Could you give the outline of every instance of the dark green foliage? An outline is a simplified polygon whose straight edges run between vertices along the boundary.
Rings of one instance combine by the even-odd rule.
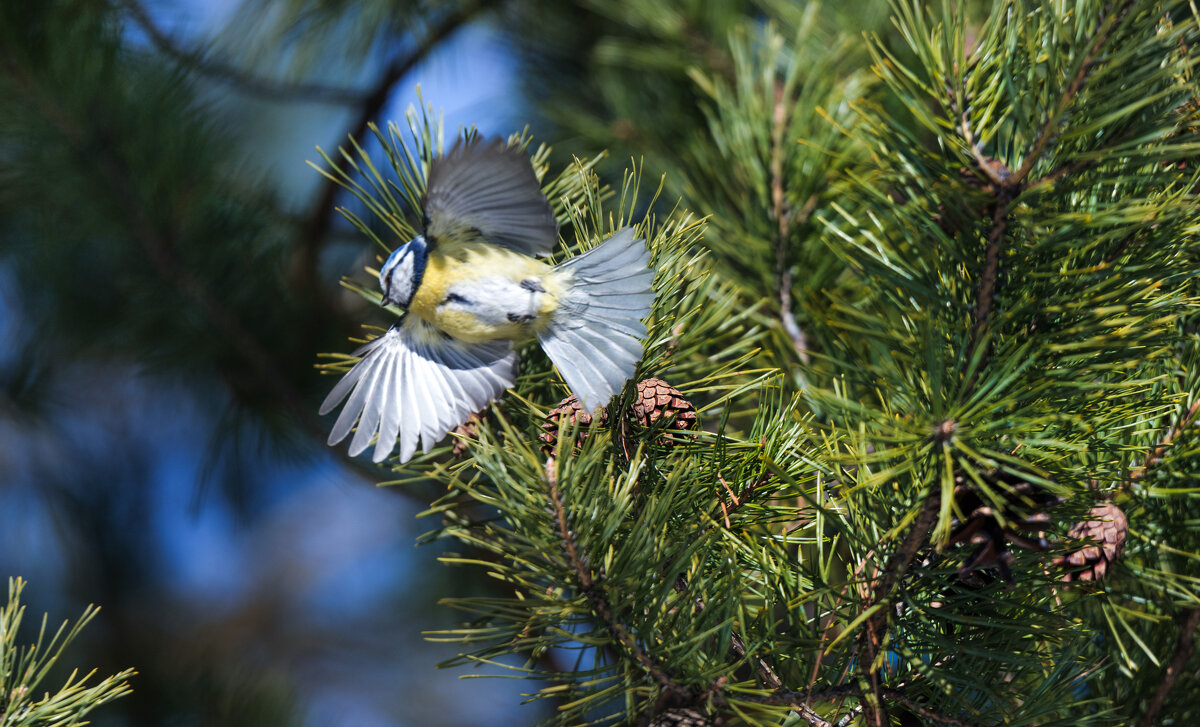
[[[562,429],[555,457],[540,455],[531,434],[555,399],[539,367],[479,430],[470,461],[432,469],[449,491],[431,511],[446,522],[438,532],[489,553],[450,558],[457,565],[481,567],[512,595],[455,601],[474,618],[465,628],[436,636],[466,644],[460,663],[491,663],[512,651],[527,657],[520,672],[556,681],[537,696],[559,698],[558,722],[646,720],[665,709],[690,705],[734,723],[883,724],[916,717],[934,724],[1116,724],[1186,712],[1194,678],[1181,675],[1159,696],[1164,664],[1185,651],[1180,626],[1197,607],[1194,432],[1197,224],[1193,73],[1198,24],[1184,3],[1076,4],[1006,2],[971,21],[953,6],[893,5],[895,35],[860,42],[825,32],[816,15],[779,17],[788,34],[751,19],[730,26],[727,65],[692,61],[687,90],[659,46],[618,56],[650,75],[648,83],[590,76],[614,109],[648,108],[631,98],[666,83],[665,99],[700,94],[702,119],[686,113],[638,126],[657,161],[677,155],[675,184],[695,211],[711,215],[703,241],[728,289],[698,310],[742,310],[743,338],[716,338],[664,286],[690,290],[686,237],[649,227],[661,289],[644,374],[661,376],[706,404],[705,435],[666,451],[621,425],[622,399],[573,454],[576,432]],[[1115,500],[1131,519],[1125,550],[1099,585],[1066,585],[1053,555],[1086,546],[1065,536],[1101,500]],[[556,104],[555,117],[587,136],[598,129],[586,105]],[[970,545],[953,538],[971,516],[994,522]],[[573,215],[568,237],[596,240],[597,229]],[[744,361],[703,388],[687,383],[722,370],[718,361]],[[675,356],[656,358],[668,329],[678,337]],[[966,490],[989,510],[983,517],[964,510]],[[776,367],[782,377],[738,370],[754,362]],[[601,218],[595,193],[584,195],[585,217]],[[1052,553],[1023,546],[1048,537]],[[638,13],[608,15],[637,27]]]
[[[1196,80],[1200,17],[1182,0],[839,3],[608,1],[425,4],[389,1],[248,3],[241,17],[272,20],[303,70],[341,37],[351,58],[428,17],[430,44],[474,17],[489,17],[518,47],[528,97],[542,109],[536,137],[554,141],[559,157],[520,134],[562,225],[562,259],[632,222],[652,247],[658,294],[639,377],[664,377],[699,409],[704,431],[695,436],[630,425],[631,384],[577,448],[578,430],[563,425],[552,456],[536,439],[567,388],[535,345],[525,346],[519,383],[473,430],[394,471],[395,484],[438,483],[427,539],[453,545],[444,561],[490,585],[450,602],[468,621],[430,637],[462,645],[452,664],[542,680],[530,697],[553,702],[556,723],[649,723],[669,709],[694,708],[717,723],[775,725],[1065,725],[1190,724],[1200,719],[1200,681],[1190,639],[1200,617],[1200,332],[1200,145]],[[250,180],[183,72],[164,70],[119,42],[119,14],[99,2],[50,10],[16,2],[4,6],[2,92],[24,102],[0,113],[0,201],[32,249],[4,249],[29,287],[29,309],[73,332],[73,346],[152,352],[155,364],[215,371],[258,418],[312,431],[310,400],[324,386],[294,366],[275,377],[271,361],[311,361],[316,350],[337,351],[323,368],[336,373],[352,364],[342,334],[391,321],[370,278],[380,257],[345,282],[365,303],[336,302],[321,286],[320,249]],[[422,109],[402,128],[382,123],[315,165],[339,186],[357,246],[378,257],[412,233],[428,160],[449,141]],[[1101,501],[1117,504],[1130,521],[1123,549],[1100,582],[1064,583],[1057,558],[1088,546],[1067,535]],[[36,382],[4,373],[11,390],[36,389]],[[180,134],[142,145],[165,125]]]

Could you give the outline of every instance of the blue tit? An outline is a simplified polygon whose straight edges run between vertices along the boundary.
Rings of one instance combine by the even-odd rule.
[[[383,305],[403,308],[405,313],[387,332],[356,351],[361,359],[334,387],[319,410],[325,415],[347,399],[328,440],[333,446],[355,430],[348,451],[355,456],[375,441],[373,460],[380,463],[399,445],[400,462],[409,461],[419,447],[426,452],[458,425],[502,395],[515,382],[518,360],[513,344],[535,336],[583,407],[590,412],[607,403],[634,374],[647,330],[642,321],[650,311],[654,275],[645,243],[627,226],[587,252],[554,266],[537,258],[548,256],[557,240],[557,222],[525,153],[498,140],[476,140],[460,142],[430,165],[423,203],[424,233],[392,251],[379,273]]]

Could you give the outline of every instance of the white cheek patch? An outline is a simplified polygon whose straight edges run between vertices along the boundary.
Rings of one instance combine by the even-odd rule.
[[[415,256],[411,254],[406,254],[395,262],[391,267],[386,269],[381,276],[381,284],[387,301],[406,307],[410,303],[414,293],[413,286],[415,271]]]
[[[481,324],[491,327],[500,327],[516,322],[523,322],[535,319],[545,293],[539,290],[535,290],[503,277],[487,277],[456,284],[451,286],[439,307],[440,310],[460,310],[474,316]]]

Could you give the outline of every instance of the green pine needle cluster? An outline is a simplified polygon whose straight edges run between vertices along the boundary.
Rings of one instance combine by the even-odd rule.
[[[55,693],[38,690],[59,666],[60,660],[65,650],[97,613],[97,608],[89,607],[72,626],[65,622],[53,632],[47,631],[47,618],[43,617],[35,643],[21,646],[17,642],[24,611],[19,599],[25,586],[24,580],[9,578],[7,601],[0,613],[0,723],[7,727],[69,727],[88,724],[87,716],[96,708],[130,693],[128,681],[136,673],[129,669],[91,684],[95,670],[83,675],[73,670]]]
[[[647,239],[657,274],[646,354],[635,378],[663,377],[700,411],[702,431],[687,433],[633,421],[633,384],[588,426],[553,411],[567,390],[533,344],[514,391],[444,446],[397,469],[397,483],[432,477],[447,489],[425,515],[438,521],[427,538],[460,543],[443,561],[484,572],[493,588],[449,602],[469,619],[462,627],[430,635],[463,649],[448,665],[474,665],[548,683],[529,697],[555,700],[555,723],[669,723],[666,716],[690,709],[712,724],[1102,725],[1194,717],[1200,686],[1187,646],[1200,618],[1200,439],[1195,425],[1200,404],[1200,165],[1195,65],[1200,58],[1200,18],[1187,2],[1006,2],[972,18],[961,4],[893,3],[893,31],[859,40],[829,33],[814,11],[785,26],[742,24],[729,35],[729,66],[690,68],[705,131],[677,149],[678,172],[645,200],[638,162],[612,190],[596,177],[610,163],[597,156],[552,175],[545,146],[531,156],[562,227],[566,255],[588,248],[628,223]],[[412,233],[427,163],[445,144],[439,125],[414,111],[409,133],[375,130],[391,169],[377,170],[358,146],[319,167],[357,196],[368,214],[343,213],[384,252]],[[1092,545],[1077,530],[1101,503],[1116,504],[1130,520],[1104,574],[1086,585],[1065,581],[1063,558]],[[378,303],[372,283],[348,281],[347,286]],[[341,356],[326,368],[343,372],[355,359]],[[662,195],[678,189],[689,212]]]

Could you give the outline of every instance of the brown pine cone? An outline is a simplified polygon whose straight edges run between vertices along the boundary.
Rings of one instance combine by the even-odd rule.
[[[715,723],[702,713],[694,709],[688,708],[677,708],[667,710],[659,714],[649,723],[649,727],[711,727]]]
[[[1120,557],[1128,532],[1128,521],[1122,510],[1114,504],[1105,502],[1091,508],[1088,520],[1077,522],[1068,533],[1070,539],[1091,541],[1090,543],[1055,560],[1057,565],[1068,570],[1061,577],[1064,582],[1079,581],[1098,581],[1105,577],[1111,564]]]
[[[647,428],[657,426],[669,431],[689,431],[698,429],[698,417],[694,406],[676,389],[660,378],[648,378],[637,383],[637,395],[632,405],[625,415],[627,421]],[[586,440],[588,427],[594,417],[582,409],[575,395],[571,395],[550,411],[541,426],[543,432],[537,436],[546,455],[552,454],[557,442],[559,430],[564,426],[570,427],[578,421],[577,448]],[[597,412],[601,425],[608,422],[608,413],[603,408]],[[659,442],[668,446],[672,444],[669,438],[663,437]]]
[[[958,483],[954,492],[955,510],[963,515],[957,516],[947,545],[971,544],[976,548],[959,568],[958,577],[965,583],[978,586],[983,582],[976,571],[995,568],[1007,583],[1016,582],[1010,568],[1015,560],[1008,546],[1031,550],[1044,551],[1050,546],[1041,533],[1049,528],[1049,516],[1041,510],[1057,503],[1059,498],[1033,483],[1001,470],[982,475],[1003,501],[1000,514],[990,499],[986,500],[969,479],[961,475],[955,477]]]
[[[637,395],[628,417],[633,421],[646,427],[651,427],[664,420],[668,429],[677,430],[695,430],[698,426],[697,414],[694,406],[676,389],[660,378],[648,378],[637,383]]]
[[[548,455],[553,453],[557,444],[560,429],[564,427],[570,428],[578,422],[577,437],[574,447],[579,448],[588,436],[588,430],[594,415],[583,410],[576,396],[572,394],[560,402],[558,406],[550,411],[541,426],[543,432],[537,436],[542,445],[543,452]],[[602,407],[597,414],[601,424],[607,423],[607,413]]]
[[[482,415],[486,409],[484,409],[471,415],[467,420],[457,427],[453,432],[469,439],[475,439],[477,435],[477,427],[481,420]],[[469,446],[466,440],[455,438],[452,453],[455,457],[460,458],[464,457],[468,453]]]

